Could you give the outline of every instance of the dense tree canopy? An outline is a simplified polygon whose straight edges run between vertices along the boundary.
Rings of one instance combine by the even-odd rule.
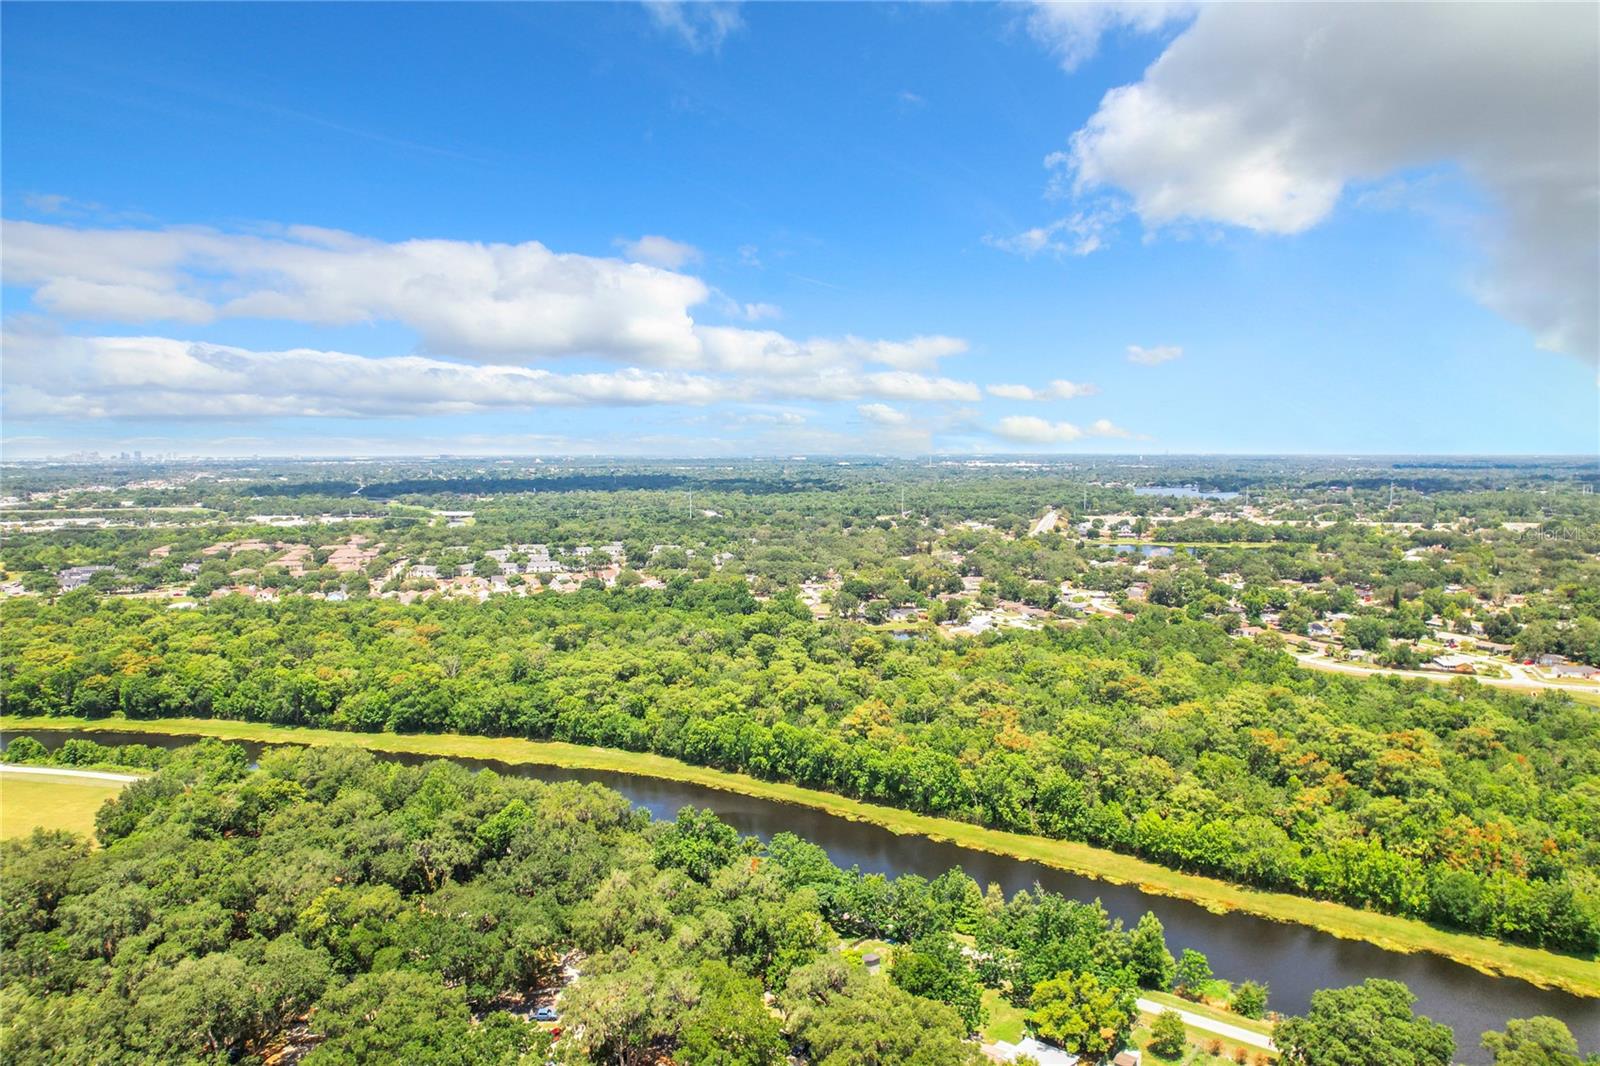
[[[1600,949],[1600,714],[1552,693],[1534,699],[1462,682],[1448,688],[1306,673],[1273,648],[1231,640],[1215,625],[1168,612],[974,641],[891,640],[853,625],[817,622],[790,596],[758,601],[741,580],[486,602],[248,603],[231,597],[194,612],[79,595],[7,605],[8,639],[0,650],[0,698],[7,713],[226,717],[350,729],[505,734],[645,750],[1007,829],[1086,840],[1170,865],[1586,954]],[[718,842],[684,839],[679,864]]]
[[[535,1006],[559,1003],[565,1033],[553,1050],[563,1061],[644,1065],[669,1054],[687,1066],[757,1066],[781,1062],[795,1047],[835,1066],[893,1061],[962,1066],[978,1061],[968,1035],[981,1019],[982,981],[1025,1000],[1030,978],[1072,961],[1085,969],[1077,982],[1126,982],[1127,937],[1099,908],[1038,890],[1004,900],[959,873],[890,879],[835,867],[818,846],[783,833],[764,846],[693,808],[659,824],[600,786],[536,783],[442,761],[407,767],[355,749],[269,749],[252,771],[242,748],[213,741],[161,754],[159,770],[100,809],[95,849],[64,832],[0,843],[0,1056],[8,1063],[208,1062],[295,1048],[311,1063],[399,1062],[492,1064],[543,1061],[551,1036],[526,1018]],[[837,951],[840,937],[885,936],[901,941],[890,977],[872,976]],[[95,765],[150,759],[151,748],[87,744],[50,753],[17,737],[11,751],[40,759],[68,752]],[[972,931],[982,948],[969,959],[952,938],[957,929]]]

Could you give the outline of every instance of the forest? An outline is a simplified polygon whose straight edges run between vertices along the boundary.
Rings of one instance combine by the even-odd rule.
[[[1080,840],[1249,885],[1285,890],[1590,957],[1600,948],[1600,724],[1593,709],[1551,692],[1533,698],[1461,681],[1442,687],[1305,672],[1271,640],[1236,641],[1214,622],[1167,610],[967,641],[897,638],[866,626],[815,620],[792,595],[757,599],[741,578],[681,578],[660,589],[588,589],[569,596],[333,604],[304,598],[268,604],[228,597],[191,612],[87,593],[9,603],[0,667],[0,702],[6,714],[153,717],[204,716],[357,730],[508,735],[646,751],[1014,831]]]
[[[1153,914],[1126,931],[1099,907],[1038,890],[1005,899],[954,870],[931,881],[837,869],[819,847],[783,833],[765,845],[690,807],[659,823],[601,786],[521,780],[440,761],[408,767],[350,748],[272,748],[252,770],[241,747],[208,741],[172,752],[79,745],[53,754],[22,736],[6,758],[155,767],[97,815],[97,846],[59,831],[0,844],[0,1055],[7,1063],[213,1063],[260,1055],[307,1063],[513,1064],[538,1062],[766,1066],[797,1053],[822,1066],[974,1066],[983,1060],[969,1034],[983,1023],[985,985],[1026,1008],[1032,1028],[1095,1061],[1127,1044],[1137,989],[1177,988],[1210,977],[1202,955],[1174,957]],[[1316,1065],[1354,1063],[1342,1049],[1356,1030],[1415,1066],[1447,1066],[1455,1046],[1449,1029],[1413,1015],[1404,985],[1373,981],[1317,994],[1307,1015],[1280,1023],[1281,1044],[1295,1061]],[[1532,1018],[1485,1037],[1511,1048],[1550,1047],[1578,1066],[1577,1048],[1558,1021]],[[840,941],[868,935],[902,944],[887,975],[874,975]],[[1265,1009],[1266,989],[1254,986],[1255,1011]]]

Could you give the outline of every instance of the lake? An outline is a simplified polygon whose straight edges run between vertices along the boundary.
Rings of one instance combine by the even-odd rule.
[[[1129,554],[1138,553],[1147,558],[1171,556],[1175,554],[1175,549],[1170,546],[1145,544],[1130,544],[1118,543],[1110,546],[1115,554]],[[1195,555],[1195,549],[1186,547],[1185,552],[1191,555]]]
[[[1133,489],[1135,496],[1166,496],[1184,498],[1200,498],[1221,500],[1238,498],[1240,493],[1232,491],[1202,490],[1192,484],[1187,486],[1140,486]]]
[[[1600,1049],[1600,1001],[1538,988],[1520,980],[1491,977],[1437,955],[1395,953],[1361,941],[1345,940],[1304,927],[1235,913],[1214,914],[1195,904],[1071,874],[1055,868],[854,822],[817,810],[689,784],[624,773],[509,764],[464,758],[453,761],[507,775],[539,780],[596,783],[615,790],[656,818],[672,818],[683,805],[710,809],[741,832],[766,839],[785,830],[823,846],[837,865],[890,875],[912,873],[931,878],[958,866],[981,885],[997,882],[1008,895],[1036,884],[1080,900],[1100,899],[1109,913],[1130,927],[1145,910],[1154,911],[1165,926],[1167,939],[1175,954],[1188,947],[1206,953],[1217,976],[1235,981],[1254,979],[1270,984],[1271,1008],[1286,1013],[1304,1012],[1315,989],[1356,984],[1370,976],[1404,981],[1418,997],[1417,1011],[1451,1026],[1457,1038],[1456,1062],[1484,1066],[1491,1060],[1477,1045],[1482,1031],[1503,1028],[1508,1019],[1544,1014],[1565,1020],[1586,1052]],[[199,738],[112,730],[81,733],[32,729],[25,731],[51,749],[72,736],[87,736],[104,744],[142,743],[171,749]],[[379,757],[415,764],[429,757],[374,752]],[[237,742],[257,758],[263,743]]]

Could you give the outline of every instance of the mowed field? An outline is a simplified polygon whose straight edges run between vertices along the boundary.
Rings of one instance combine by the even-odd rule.
[[[21,775],[0,771],[0,839],[24,836],[36,828],[69,830],[93,838],[95,811],[124,787],[124,783],[75,777],[66,775]]]

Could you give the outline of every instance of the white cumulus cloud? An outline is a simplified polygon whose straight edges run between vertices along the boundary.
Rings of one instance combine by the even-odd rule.
[[[382,320],[399,322],[416,330],[430,353],[486,359],[582,354],[668,365],[692,364],[700,356],[691,309],[707,299],[709,288],[698,278],[639,263],[555,252],[536,241],[504,245],[427,238],[390,243],[335,231],[292,226],[275,235],[231,234],[202,228],[134,229],[81,229],[19,221],[5,223],[3,269],[6,284],[33,287],[36,305],[63,316],[92,320],[205,322],[240,317],[283,319],[322,325],[346,325]]]
[[[1147,226],[1186,221],[1217,222],[1272,234],[1298,234],[1328,219],[1348,187],[1421,168],[1456,167],[1486,194],[1493,209],[1479,224],[1485,255],[1472,291],[1485,305],[1530,330],[1538,346],[1595,361],[1600,343],[1600,99],[1600,4],[1384,4],[1284,3],[1207,5],[1137,82],[1107,92],[1096,114],[1071,138],[1070,150],[1051,158],[1082,196],[1109,189],[1126,194]],[[1035,10],[1034,20],[1077,18],[1052,5]]]
[[[750,302],[742,305],[739,310],[740,315],[748,321],[757,321],[782,317],[782,309],[778,305],[762,302]]]
[[[1030,259],[1039,254],[1085,256],[1103,248],[1107,231],[1117,220],[1120,214],[1113,205],[1099,205],[1092,209],[1077,211],[1043,226],[1031,228],[1009,236],[986,235],[983,239],[989,246]]]
[[[877,364],[902,369],[930,369],[943,357],[964,352],[968,344],[959,338],[935,335],[913,337],[904,341],[870,340],[854,336],[797,340],[773,330],[759,330],[731,327],[701,326],[696,332],[701,342],[705,365],[727,370],[782,375],[813,373],[828,368],[867,364]]]
[[[743,20],[737,3],[714,0],[645,0],[645,7],[657,27],[676,36],[694,52],[716,52],[731,33],[743,26]]]
[[[851,336],[797,340],[776,331],[704,325],[693,316],[714,294],[723,312],[749,322],[772,318],[782,313],[774,304],[735,301],[693,276],[648,263],[556,252],[535,241],[512,245],[435,239],[388,242],[312,227],[279,227],[267,234],[237,234],[202,228],[94,229],[15,221],[5,223],[4,282],[31,289],[36,306],[64,317],[95,321],[205,324],[228,318],[269,318],[326,326],[393,321],[416,330],[426,354],[499,364],[562,357],[589,357],[625,364],[781,376],[877,366],[925,372],[969,347],[963,339],[931,333],[900,340]],[[687,263],[694,249],[663,238],[649,236],[627,244],[628,254],[662,263]]]
[[[999,398],[1023,401],[1042,401],[1054,399],[1071,399],[1099,394],[1098,386],[1088,383],[1078,383],[1063,379],[1056,379],[1043,388],[1035,388],[1027,385],[998,383],[985,386],[985,390],[991,395]]]
[[[703,371],[630,367],[601,371],[562,373],[535,367],[465,363],[414,355],[374,357],[307,348],[269,352],[167,337],[82,337],[29,328],[10,327],[0,339],[4,349],[4,411],[7,418],[222,417],[342,417],[462,414],[496,410],[592,406],[679,405],[806,400],[856,403],[885,400],[948,403],[971,401],[979,392],[975,384],[900,370],[876,371],[846,364],[825,365],[810,372],[732,373],[722,366]],[[882,402],[865,403],[861,413],[886,426],[900,413]]]
[[[1138,345],[1128,345],[1126,351],[1126,357],[1129,362],[1139,365],[1152,366],[1159,365],[1180,358],[1183,353],[1182,347],[1171,345],[1145,347]]]
[[[1060,399],[1070,399],[1098,394],[1099,387],[1091,383],[1077,383],[1063,379],[1058,379],[1051,382],[1047,390],[1050,397]]]
[[[1086,428],[1066,421],[1053,422],[1036,416],[1008,416],[999,420],[993,432],[998,437],[1016,443],[1039,444],[1054,444],[1069,443],[1087,437],[1112,437],[1125,438],[1131,436],[1129,432],[1105,419],[1097,420]]]
[[[615,243],[630,260],[649,264],[671,270],[677,270],[687,265],[700,262],[703,256],[700,250],[693,245],[657,235],[644,235],[635,240],[618,239]]]
[[[740,395],[739,384],[686,372],[633,369],[563,375],[539,368],[463,364],[416,356],[377,358],[310,349],[260,351],[160,337],[76,337],[8,331],[3,338],[6,351],[6,412],[9,417],[154,417],[371,416],[457,414],[506,409],[608,405],[706,404]]]
[[[1007,416],[1000,420],[995,431],[996,435],[1010,441],[1022,443],[1062,443],[1076,440],[1084,436],[1084,431],[1075,424],[1068,422],[1052,422],[1036,416]]]
[[[906,412],[895,408],[883,403],[871,403],[858,406],[857,410],[863,417],[879,425],[892,427],[905,426],[911,422],[911,416]]]
[[[1064,70],[1071,72],[1094,55],[1104,34],[1124,27],[1137,32],[1150,32],[1193,13],[1194,3],[1163,2],[1159,0],[1120,3],[1066,2],[1051,0],[1034,4],[1027,17],[1027,28],[1032,36],[1056,55]]]

